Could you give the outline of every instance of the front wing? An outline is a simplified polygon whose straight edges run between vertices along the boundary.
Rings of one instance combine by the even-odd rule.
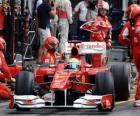
[[[55,97],[52,95],[48,95],[48,99],[46,94],[45,98],[40,98],[39,96],[31,95],[19,95],[21,96],[14,95],[13,97],[13,101],[10,102],[13,103],[13,106],[18,106],[20,108],[42,108],[47,107],[45,108],[54,107],[65,107],[82,108],[98,108],[99,104],[103,109],[110,109],[112,106],[113,101],[112,100],[113,96],[110,94],[106,94],[108,95],[86,95],[82,97],[79,98],[73,102],[73,105],[67,105],[65,102],[65,105],[61,106],[56,106],[54,105]],[[49,106],[48,104],[49,102]]]

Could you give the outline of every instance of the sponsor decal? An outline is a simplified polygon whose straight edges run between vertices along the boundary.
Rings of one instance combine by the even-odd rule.
[[[62,74],[58,74],[55,76],[56,78],[57,79],[65,78],[67,76]]]
[[[77,43],[76,46],[78,49],[80,54],[95,53],[105,53],[106,51],[106,43],[104,42],[84,42],[80,43]],[[66,50],[65,48],[65,53],[70,53],[72,48],[73,46],[74,48],[74,43],[67,43],[65,44]]]
[[[23,104],[29,105],[33,104],[32,100],[26,100],[28,101],[24,101]]]
[[[94,101],[88,101],[83,104],[90,105],[96,105],[96,102]]]
[[[53,102],[54,104],[55,100],[55,94],[51,93],[47,93],[42,97],[45,101],[46,102]]]
[[[82,75],[82,83],[85,83],[85,75]]]

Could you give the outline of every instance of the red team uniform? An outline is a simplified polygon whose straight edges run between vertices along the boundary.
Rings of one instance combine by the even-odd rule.
[[[125,23],[125,24],[120,34],[119,35],[119,42],[123,45],[125,46],[128,45],[130,46],[131,54],[137,69],[138,73],[137,85],[135,99],[135,106],[140,106],[140,7],[138,5],[134,4],[133,4],[128,7],[128,11],[129,21]]]
[[[6,45],[5,41],[1,36],[0,38],[0,81],[6,81],[7,80],[8,81],[12,81],[12,77],[10,73],[9,68],[7,64],[4,56],[3,51],[4,50]],[[0,99],[10,99],[12,93],[10,89],[7,87],[5,83],[2,83],[0,82]]]
[[[44,45],[46,49],[46,50],[41,59],[41,63],[45,63],[54,64],[56,63],[56,61],[60,55],[57,51],[56,53],[56,50],[58,46],[59,41],[57,40],[58,39],[52,36],[50,37],[49,37],[46,39],[45,40]]]

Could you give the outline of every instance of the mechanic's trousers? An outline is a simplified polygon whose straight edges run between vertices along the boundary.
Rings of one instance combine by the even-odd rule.
[[[65,52],[65,43],[68,42],[68,38],[69,28],[69,23],[67,19],[59,19],[59,24],[58,25],[59,29],[58,27],[59,31],[58,29],[59,33],[59,37],[60,41],[59,47],[60,45],[60,52],[63,53]]]
[[[135,100],[140,100],[140,45],[138,46],[133,47],[133,51],[132,49],[134,62],[135,64],[138,72],[137,83],[136,81],[137,85],[136,91]]]
[[[0,99],[7,100],[9,100],[11,97],[12,92],[11,91],[6,85],[7,84],[0,83]]]
[[[136,92],[135,99],[136,100],[140,100],[140,71],[136,82],[137,84]]]

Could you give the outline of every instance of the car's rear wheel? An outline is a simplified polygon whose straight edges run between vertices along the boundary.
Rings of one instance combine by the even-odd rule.
[[[95,78],[96,88],[96,94],[99,95],[103,95],[112,94],[113,98],[112,96],[112,103],[110,108],[109,109],[105,109],[100,105],[102,104],[98,105],[98,110],[101,111],[112,111],[112,110],[114,107],[114,81],[111,73],[109,72],[100,72],[98,73],[97,73]]]
[[[127,65],[123,64],[116,64],[111,66],[111,71],[114,78],[115,93],[115,96],[116,100],[128,100],[128,99],[130,95],[129,94],[130,88],[130,84],[129,80],[130,82],[130,77],[129,72],[130,74],[129,67],[128,69]]]

